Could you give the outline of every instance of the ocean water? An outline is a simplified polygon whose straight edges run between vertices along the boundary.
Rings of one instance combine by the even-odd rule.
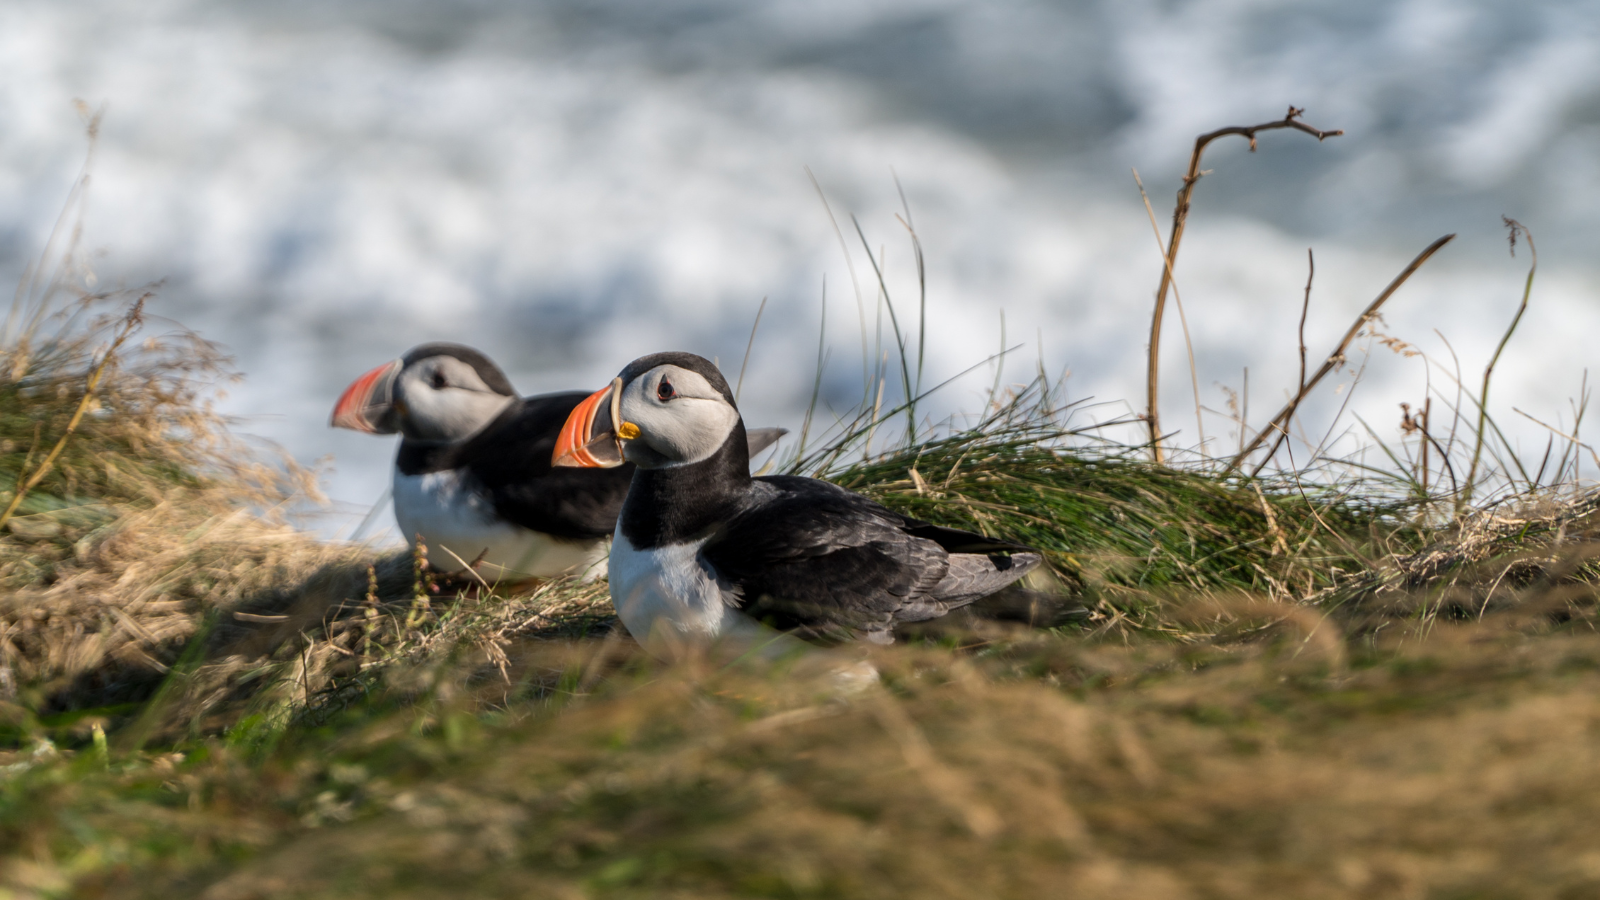
[[[330,405],[352,377],[424,340],[459,340],[489,351],[525,393],[599,386],[632,357],[660,349],[694,349],[736,372],[758,307],[767,302],[740,399],[750,422],[796,428],[810,394],[822,309],[827,306],[825,400],[841,409],[861,395],[863,327],[877,329],[876,283],[851,217],[882,262],[898,313],[913,320],[918,290],[903,208],[926,250],[928,381],[979,367],[935,396],[932,415],[976,411],[996,373],[981,362],[1007,342],[1006,381],[1070,370],[1069,392],[1104,403],[1089,414],[1109,418],[1141,403],[1149,311],[1161,258],[1130,170],[1138,169],[1164,229],[1195,134],[1221,126],[1268,121],[1299,105],[1309,123],[1346,132],[1323,143],[1291,131],[1262,134],[1255,155],[1233,138],[1209,151],[1177,272],[1205,406],[1221,411],[1249,367],[1254,425],[1281,402],[1297,371],[1296,332],[1310,246],[1318,264],[1306,334],[1314,362],[1411,256],[1444,232],[1461,235],[1390,301],[1382,328],[1447,365],[1374,347],[1358,385],[1347,373],[1326,383],[1306,414],[1308,432],[1325,428],[1344,401],[1386,441],[1398,438],[1399,405],[1449,381],[1451,350],[1473,383],[1516,306],[1528,257],[1508,255],[1502,214],[1529,225],[1542,252],[1533,305],[1501,363],[1491,408],[1513,439],[1537,457],[1548,434],[1514,410],[1568,424],[1600,322],[1600,2],[1449,0],[1023,2],[1019,0],[718,0],[237,2],[0,0],[0,275],[13,280],[42,244],[82,161],[86,142],[75,98],[106,109],[83,238],[102,284],[166,280],[155,310],[229,346],[246,378],[223,403],[245,431],[279,442],[303,462],[323,461],[335,510],[318,527],[346,531],[385,487],[393,442],[326,428]],[[1164,340],[1164,419],[1182,445],[1199,439],[1182,335],[1172,314]],[[1203,422],[1214,449],[1238,440],[1220,414]],[[844,235],[844,248],[807,172],[822,186]]]

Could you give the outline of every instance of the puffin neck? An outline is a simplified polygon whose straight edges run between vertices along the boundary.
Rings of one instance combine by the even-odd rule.
[[[494,435],[521,413],[524,401],[516,399],[491,421],[470,435],[454,441],[438,441],[402,436],[396,462],[403,474],[418,474],[456,468],[474,458],[493,442]]]
[[[742,420],[737,422],[722,446],[711,456],[698,462],[662,468],[636,470],[618,522],[619,531],[635,549],[642,549],[687,542],[710,532],[739,509],[751,482],[747,436]]]

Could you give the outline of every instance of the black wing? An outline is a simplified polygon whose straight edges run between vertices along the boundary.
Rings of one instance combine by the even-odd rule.
[[[587,395],[581,391],[527,397],[512,404],[487,427],[462,444],[430,446],[403,441],[396,466],[405,474],[465,468],[492,498],[496,514],[502,519],[528,529],[563,538],[592,539],[611,535],[635,468],[630,464],[611,469],[553,468],[551,462],[554,445],[567,416]]]
[[[949,555],[939,543],[906,530],[919,525],[859,495],[814,479],[775,475],[757,480],[762,495],[759,505],[733,518],[702,550],[702,555],[742,600],[742,609],[756,618],[808,637],[842,638],[859,635],[885,641],[895,621],[931,617],[945,610],[922,615],[949,570]]]
[[[571,412],[588,394],[581,391],[529,397],[520,402],[520,413],[493,435],[486,435],[493,452],[483,452],[470,462],[469,469],[491,494],[499,517],[528,529],[566,538],[595,538],[611,536],[635,468],[630,464],[608,469],[552,467],[552,455],[559,432]]]

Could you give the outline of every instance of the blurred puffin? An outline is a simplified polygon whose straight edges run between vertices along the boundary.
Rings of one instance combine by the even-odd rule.
[[[572,574],[589,579],[605,575],[607,545],[631,479],[632,466],[601,470],[551,469],[552,451],[563,423],[587,394],[568,392],[521,398],[500,368],[475,348],[449,343],[427,343],[362,375],[344,391],[333,411],[330,425],[369,433],[402,435],[392,479],[395,518],[409,542],[420,536],[429,548],[430,567],[449,574],[477,560],[477,572],[490,579],[521,580]],[[760,429],[752,454],[775,442],[783,430]]]
[[[610,560],[610,592],[624,626],[643,643],[705,643],[757,620],[801,637],[829,640],[852,638],[890,644],[895,624],[936,618],[1001,589],[1039,565],[1042,556],[1030,548],[912,519],[830,483],[802,476],[750,476],[744,426],[726,381],[711,362],[694,354],[669,352],[636,359],[609,385],[574,408],[553,451],[557,468],[636,466],[614,535]]]

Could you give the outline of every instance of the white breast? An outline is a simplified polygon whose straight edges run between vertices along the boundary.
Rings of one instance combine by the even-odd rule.
[[[419,533],[427,545],[430,567],[442,572],[460,571],[464,563],[483,557],[477,571],[488,579],[519,579],[579,575],[586,581],[606,574],[607,540],[565,540],[498,520],[491,499],[460,471],[445,471],[408,476],[396,471],[394,479],[394,512],[402,533],[413,545]]]
[[[620,524],[613,538],[610,566],[610,591],[617,614],[631,635],[648,647],[656,640],[688,640],[699,644],[721,635],[739,615],[728,607],[714,573],[698,555],[704,540],[640,550],[634,548],[620,532]]]

